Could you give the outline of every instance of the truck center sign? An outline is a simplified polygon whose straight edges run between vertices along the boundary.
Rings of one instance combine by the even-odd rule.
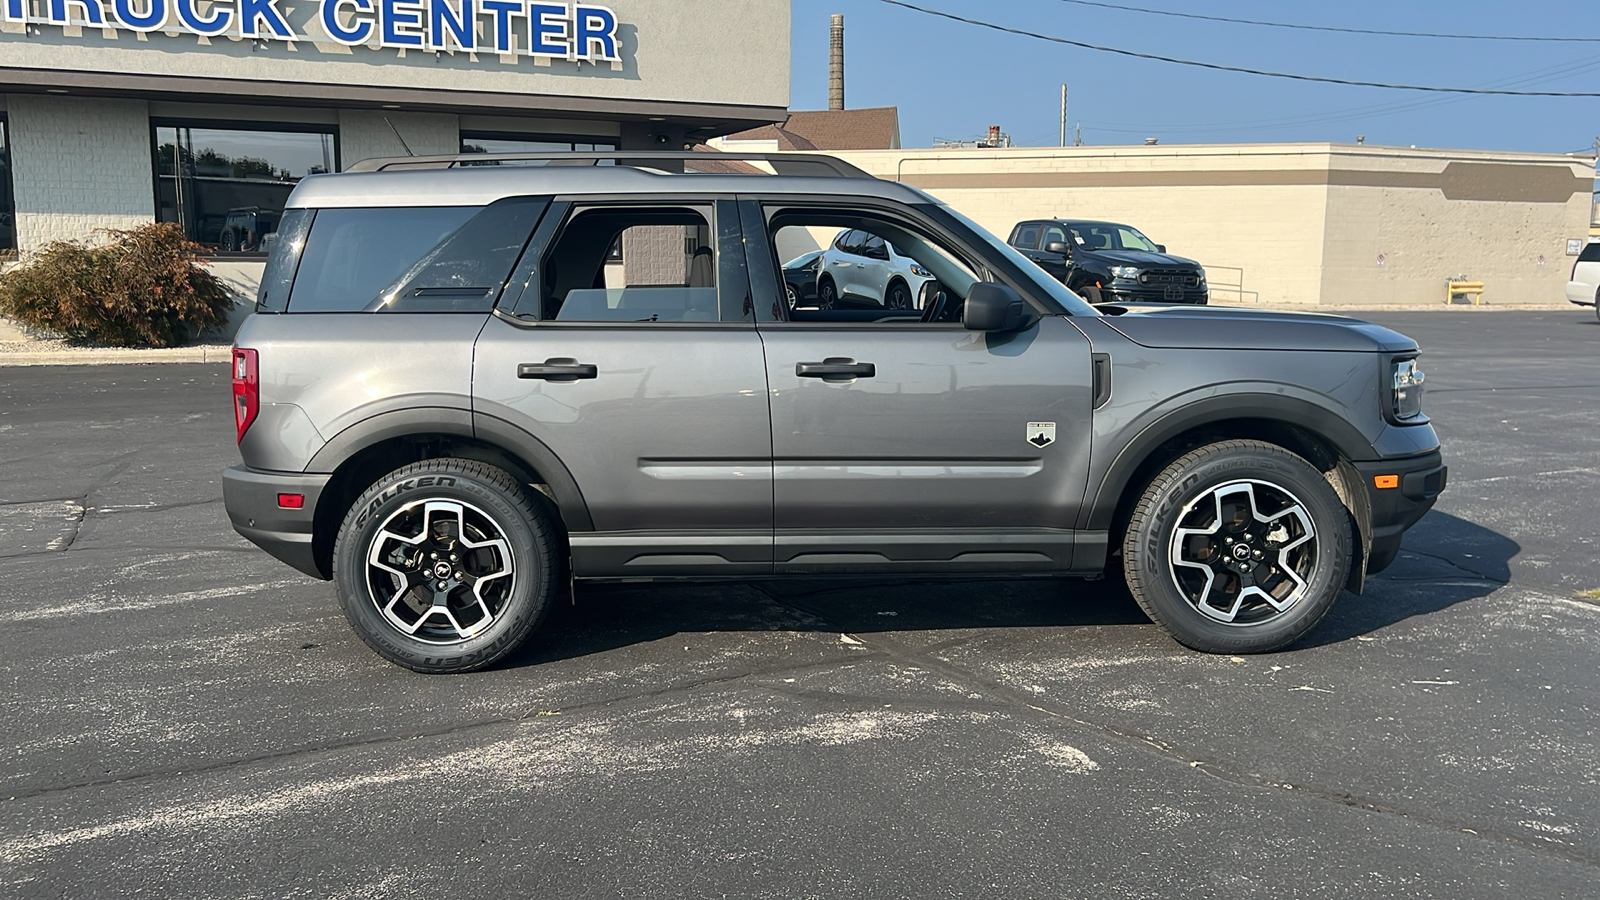
[[[0,0],[0,19],[9,22],[123,29],[139,32],[174,32],[204,37],[291,41],[331,41],[348,46],[370,46],[432,51],[465,51],[599,62],[619,60],[617,15],[608,7],[532,0],[309,0],[316,13],[307,22],[319,25],[323,35],[297,33],[284,12],[285,7],[301,8],[308,0]]]

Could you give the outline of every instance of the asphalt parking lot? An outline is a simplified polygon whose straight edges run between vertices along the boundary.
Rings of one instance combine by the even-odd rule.
[[[236,460],[224,365],[0,369],[0,754],[0,894],[13,897],[485,897],[927,897],[960,896],[1417,897],[1600,896],[1600,602],[1579,597],[1600,584],[1596,547],[1600,505],[1600,322],[1574,311],[1367,314],[1422,341],[1433,415],[1452,467],[1451,490],[1407,540],[1403,558],[1290,652],[1248,658],[1198,655],[1171,643],[1112,580],[588,586],[509,666],[469,677],[419,677],[379,660],[350,632],[327,585],[301,576],[238,539],[221,509],[219,471]]]

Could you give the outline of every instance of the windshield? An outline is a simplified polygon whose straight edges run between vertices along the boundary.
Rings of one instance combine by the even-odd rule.
[[[1157,245],[1137,230],[1129,226],[1109,223],[1085,223],[1069,226],[1077,245],[1089,250],[1128,250],[1150,252],[1159,252]]]
[[[1099,312],[1030,259],[962,214],[947,206],[939,205],[937,209],[968,228],[975,237],[1016,267],[1021,275],[1030,280],[1039,292],[1052,298],[1071,314],[1081,316],[1098,316]]]

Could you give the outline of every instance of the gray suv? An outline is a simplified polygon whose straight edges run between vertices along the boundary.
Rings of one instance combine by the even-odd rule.
[[[1437,438],[1422,410],[1417,344],[1394,331],[1337,316],[1166,306],[1093,308],[1021,254],[930,196],[823,156],[717,154],[750,174],[684,174],[703,158],[686,152],[506,156],[529,165],[465,166],[483,156],[368,160],[344,174],[306,177],[292,193],[266,267],[256,311],[237,336],[233,388],[241,464],[224,473],[226,507],[237,531],[305,574],[333,581],[347,618],[375,652],[417,672],[463,672],[491,665],[526,640],[573,580],[817,576],[1096,576],[1119,569],[1142,608],[1184,645],[1215,653],[1263,652],[1290,645],[1397,555],[1403,532],[1426,513],[1447,481]],[[912,308],[791,309],[780,265],[787,247],[820,244],[845,228],[884,239],[931,276]]]

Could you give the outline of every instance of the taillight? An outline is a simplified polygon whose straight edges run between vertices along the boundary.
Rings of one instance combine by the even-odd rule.
[[[236,441],[240,441],[256,418],[260,408],[258,374],[258,350],[234,348],[232,355],[232,389],[236,422]]]

